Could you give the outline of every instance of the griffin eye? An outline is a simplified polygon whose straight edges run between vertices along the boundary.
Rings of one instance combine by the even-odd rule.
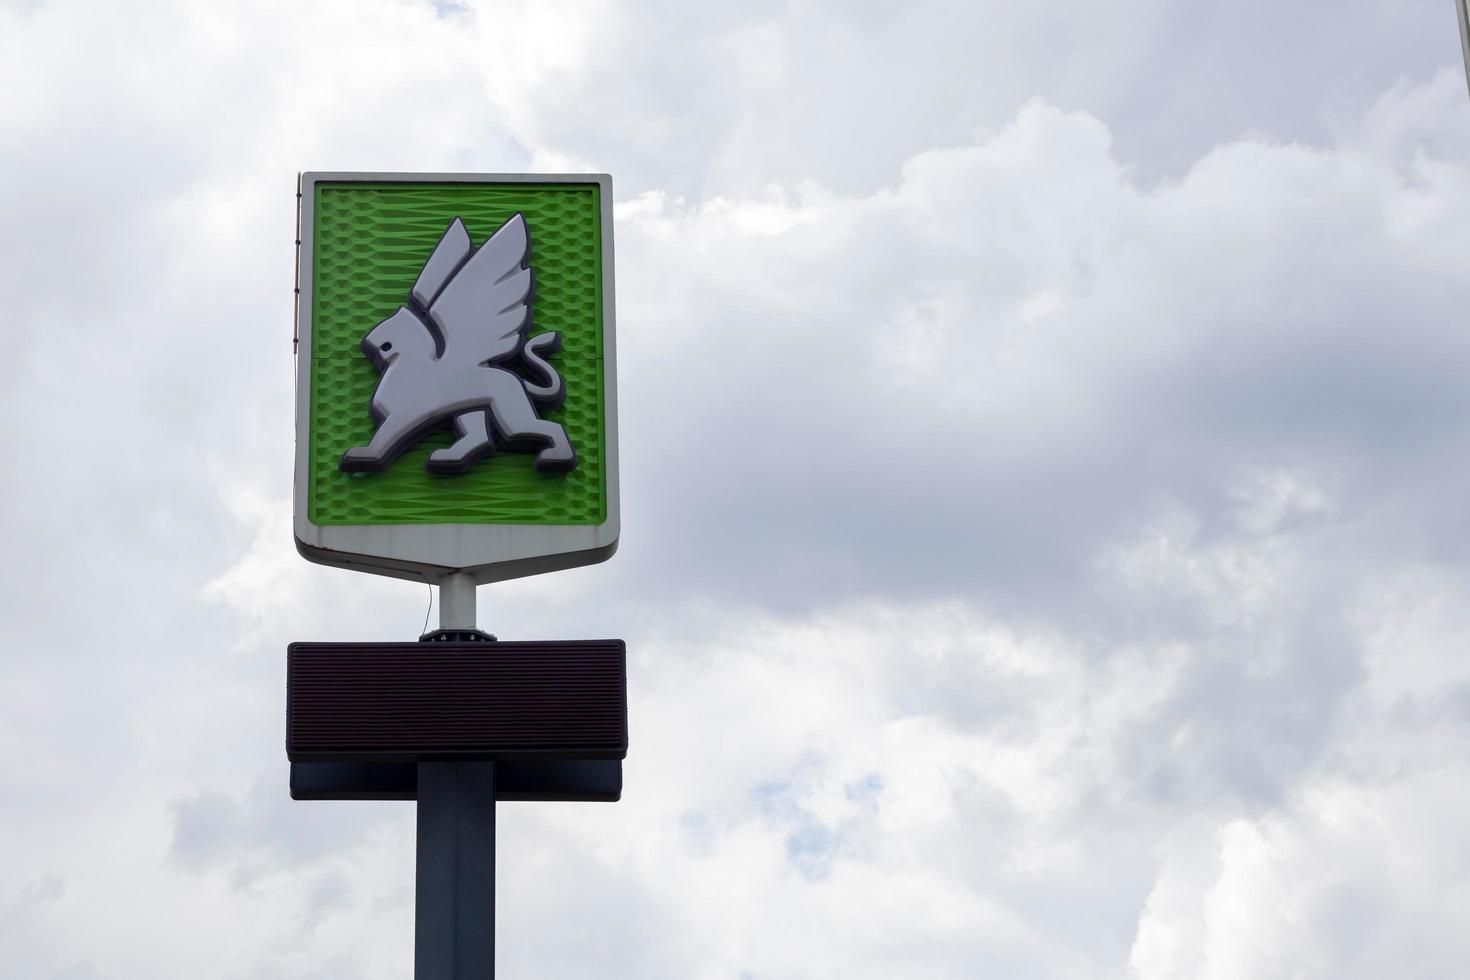
[[[391,351],[393,346],[391,342],[386,342],[381,345],[381,351],[385,353]]]

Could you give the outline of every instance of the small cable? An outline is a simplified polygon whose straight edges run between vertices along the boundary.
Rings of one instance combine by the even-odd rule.
[[[421,636],[428,632],[428,625],[429,619],[433,606],[433,586],[426,577],[425,582],[429,592],[429,600],[425,616],[423,627],[421,631]]]

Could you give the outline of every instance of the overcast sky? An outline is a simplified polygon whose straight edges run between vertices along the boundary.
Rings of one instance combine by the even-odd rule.
[[[481,589],[481,623],[506,638],[626,637],[633,737],[619,805],[513,804],[499,808],[499,964],[504,977],[769,980],[830,978],[1419,978],[1464,976],[1470,920],[1470,113],[1451,0],[1027,3],[743,3],[107,2],[0,0],[0,272],[6,364],[0,404],[0,977],[17,980],[407,978],[413,961],[413,806],[289,801],[283,741],[284,648],[292,639],[411,639],[424,625],[426,587],[310,565],[295,554],[290,531],[294,179],[299,170],[601,171],[615,180],[623,515],[622,549],[605,565]]]

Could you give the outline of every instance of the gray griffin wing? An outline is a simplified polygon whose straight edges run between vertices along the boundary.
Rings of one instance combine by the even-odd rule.
[[[533,274],[527,266],[529,238],[522,214],[516,213],[466,259],[459,259],[470,243],[457,217],[428,260],[414,288],[414,299],[419,300],[419,286],[423,283],[426,293],[436,293],[426,305],[430,319],[444,340],[444,359],[461,364],[481,364],[510,356],[519,351],[529,322]],[[447,275],[449,281],[436,290],[440,278]]]
[[[411,291],[411,297],[421,310],[427,311],[435,299],[453,275],[464,263],[472,251],[470,238],[460,218],[455,217],[430,255]]]

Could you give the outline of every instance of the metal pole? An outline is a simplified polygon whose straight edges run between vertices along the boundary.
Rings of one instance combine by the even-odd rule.
[[[415,980],[494,980],[494,888],[495,854],[494,763],[484,762],[419,762],[418,773],[415,962]]]
[[[477,610],[476,603],[476,584],[472,576],[460,572],[448,575],[441,582],[439,588],[439,623],[441,629],[476,629]]]
[[[1467,10],[1467,0],[1457,0],[1457,9],[1462,47],[1462,60],[1467,76],[1467,87],[1470,87],[1470,10]]]
[[[415,980],[494,980],[495,763],[480,761],[418,762],[417,799],[415,942]],[[445,629],[474,629],[476,625],[475,583],[471,577],[456,572],[440,584],[440,626]]]

